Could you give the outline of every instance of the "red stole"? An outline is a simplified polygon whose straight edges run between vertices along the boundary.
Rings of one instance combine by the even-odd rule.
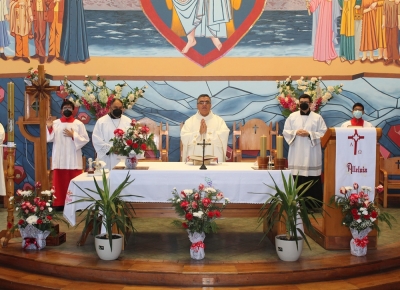
[[[358,119],[357,119],[353,117],[351,120],[351,125],[354,126],[358,126],[363,127],[364,121],[362,118]]]

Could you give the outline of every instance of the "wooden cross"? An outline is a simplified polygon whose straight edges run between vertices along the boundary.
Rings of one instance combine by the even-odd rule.
[[[45,80],[44,66],[39,64],[38,69],[38,80],[32,80],[32,85],[26,87],[26,93],[30,95],[35,98],[37,103],[39,103],[40,134],[40,140],[39,147],[35,156],[35,175],[36,181],[40,181],[43,189],[47,190],[51,188],[49,188],[49,183],[47,171],[47,143],[46,132],[47,128],[46,124],[47,114],[46,114],[50,108],[46,108],[46,99],[51,100],[51,92],[60,90],[60,86],[49,86],[49,80]]]
[[[399,170],[400,168],[400,160],[396,160],[398,161],[394,163],[397,164]]]
[[[256,135],[258,133],[256,132],[259,127],[256,126],[258,125],[254,125],[253,128],[255,132]]]
[[[39,103],[37,100],[35,100],[31,107],[34,111],[35,109],[36,117],[38,117],[39,111],[39,105],[40,101]]]

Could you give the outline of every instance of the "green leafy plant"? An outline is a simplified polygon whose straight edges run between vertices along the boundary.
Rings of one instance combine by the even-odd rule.
[[[268,226],[263,238],[272,230],[277,223],[283,223],[286,228],[286,240],[295,240],[298,247],[298,240],[302,237],[310,249],[311,249],[306,236],[301,228],[298,227],[298,218],[301,219],[304,227],[311,232],[315,231],[311,223],[308,211],[308,208],[321,208],[322,202],[312,197],[304,195],[307,190],[314,185],[315,182],[310,181],[300,185],[297,185],[298,181],[297,176],[294,180],[290,173],[288,180],[286,180],[285,175],[281,172],[284,188],[280,189],[271,175],[270,176],[274,183],[274,186],[266,185],[275,190],[275,194],[271,196],[265,201],[260,209],[258,224],[262,224],[265,220]],[[309,213],[315,221],[316,221],[313,213]],[[300,233],[301,237],[297,234]]]
[[[93,236],[100,234],[101,226],[102,224],[104,227],[106,232],[105,236],[109,240],[111,251],[112,249],[112,228],[115,225],[119,233],[123,234],[126,240],[128,232],[134,232],[135,230],[132,220],[134,217],[135,212],[132,203],[123,200],[129,197],[142,197],[135,195],[121,195],[122,191],[131,184],[134,180],[129,181],[130,177],[129,172],[120,185],[112,192],[110,190],[110,186],[105,172],[103,169],[102,180],[103,189],[100,187],[96,179],[94,178],[96,190],[86,188],[86,190],[92,192],[92,194],[90,194],[77,185],[80,190],[85,193],[86,197],[78,196],[82,198],[71,203],[88,202],[92,203],[78,215],[87,215],[77,226],[85,220],[85,225],[82,232],[83,233],[87,232],[88,228],[93,224]]]

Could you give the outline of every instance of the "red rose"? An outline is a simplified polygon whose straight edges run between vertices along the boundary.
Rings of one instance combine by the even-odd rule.
[[[209,198],[203,198],[202,203],[204,207],[208,207],[210,205],[211,201]]]
[[[46,216],[47,220],[50,220],[48,221],[52,220],[52,216],[51,215],[48,215]]]
[[[358,183],[354,183],[353,186],[353,188],[357,190],[359,187]]]
[[[38,219],[37,222],[37,224],[40,224],[38,225],[42,224],[43,224],[43,223],[42,219]]]
[[[213,218],[214,216],[214,212],[213,211],[209,211],[207,214],[209,218]]]
[[[126,141],[127,146],[131,146],[133,143],[133,141],[129,139],[129,140]]]
[[[205,187],[204,184],[200,184],[199,187],[198,187],[201,192],[204,188]]]
[[[146,144],[142,143],[144,144],[141,144],[141,148],[142,150],[146,150],[147,147]]]
[[[133,128],[136,124],[138,122],[134,119],[132,119],[130,124]]]
[[[372,211],[371,213],[371,217],[376,219],[378,215],[379,214],[375,211]]]
[[[185,218],[189,221],[193,219],[193,214],[189,212],[187,214],[186,212]]]
[[[137,144],[139,143],[133,143],[132,146],[134,149],[137,149],[139,145]]]
[[[200,198],[200,197],[199,193],[195,193],[194,196],[194,200],[199,200]]]
[[[40,188],[41,187],[41,183],[40,182],[36,182],[35,185],[36,188]]]
[[[214,212],[215,217],[220,218],[221,216],[221,215],[220,211],[216,210]]]
[[[145,125],[141,128],[141,132],[144,134],[145,134],[149,133],[150,129],[146,126]]]
[[[183,208],[186,209],[188,207],[189,203],[188,201],[182,201],[180,205],[182,209]]]
[[[192,201],[191,206],[193,209],[197,209],[198,207],[198,205],[196,201]]]
[[[18,225],[23,225],[25,221],[22,219],[21,219],[18,221]]]
[[[370,215],[366,214],[368,215],[364,215],[365,220],[366,219],[370,219]]]
[[[183,222],[182,225],[186,230],[188,228],[188,224],[185,222]]]

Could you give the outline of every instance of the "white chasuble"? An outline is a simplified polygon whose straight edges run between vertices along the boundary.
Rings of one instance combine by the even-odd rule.
[[[130,127],[131,119],[124,115],[123,115],[118,119],[112,119],[108,114],[98,119],[93,130],[92,136],[92,140],[98,159],[105,162],[106,164],[105,168],[110,170],[116,166],[120,161],[117,155],[108,152],[112,146],[110,139],[114,138],[114,132],[117,128],[125,131]]]
[[[321,175],[322,167],[322,152],[320,138],[324,135],[327,130],[326,124],[320,115],[312,112],[308,115],[300,115],[300,111],[296,111],[289,115],[285,122],[283,133],[284,138],[289,145],[288,162],[288,169],[292,170],[292,175],[309,176],[317,176]],[[303,129],[309,132],[310,136],[306,137],[297,136],[296,133],[298,129]]]
[[[52,160],[51,169],[83,169],[82,158],[82,153],[81,148],[89,142],[89,138],[85,126],[81,121],[74,119],[73,122],[62,122],[59,118],[53,122],[53,127],[50,133],[48,129],[46,130],[47,142],[53,142],[52,153]],[[64,136],[64,129],[73,130],[74,132],[73,138]]]
[[[217,156],[219,162],[225,161],[226,152],[229,134],[229,130],[222,118],[214,114],[210,111],[209,115],[205,117],[198,112],[187,120],[181,130],[181,141],[183,146],[182,161],[187,161],[187,158],[192,155],[199,156],[203,156],[203,146],[196,144],[202,143],[204,138],[205,143],[211,143],[211,145],[205,145],[205,155]],[[203,135],[199,133],[200,125],[202,119],[206,120],[207,132]]]

